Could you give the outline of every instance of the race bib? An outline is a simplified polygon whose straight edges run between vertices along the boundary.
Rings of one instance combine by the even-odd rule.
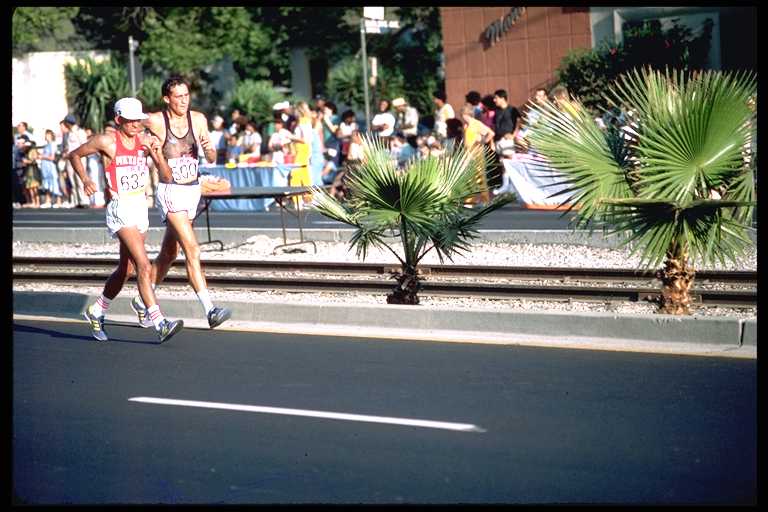
[[[143,193],[148,181],[148,167],[142,163],[136,165],[122,166],[116,168],[117,188],[120,195],[128,194]]]
[[[183,157],[170,158],[168,161],[169,167],[171,168],[174,181],[179,184],[185,184],[195,181],[198,177],[198,159],[187,156],[181,156]]]

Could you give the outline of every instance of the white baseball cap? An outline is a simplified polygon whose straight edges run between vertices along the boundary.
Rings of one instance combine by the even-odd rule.
[[[143,108],[141,103],[138,99],[131,97],[127,97],[119,100],[115,103],[114,110],[116,115],[128,120],[138,120],[147,119],[149,116],[143,112]]]

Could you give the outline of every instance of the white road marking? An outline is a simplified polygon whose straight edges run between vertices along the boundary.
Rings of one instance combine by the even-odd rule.
[[[485,432],[485,430],[471,424],[445,422],[426,420],[365,415],[320,411],[272,407],[213,402],[184,400],[149,397],[132,397],[128,401],[156,404],[231,410],[272,414],[277,414],[331,419],[389,424],[442,429],[466,432]]]

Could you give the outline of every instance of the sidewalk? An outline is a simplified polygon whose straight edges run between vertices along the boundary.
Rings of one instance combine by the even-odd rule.
[[[354,337],[529,346],[749,358],[756,358],[757,342],[756,321],[724,317],[682,317],[667,315],[620,315],[605,313],[555,313],[451,310],[424,306],[366,305],[312,305],[266,302],[223,302],[216,304],[232,309],[232,319],[217,329],[229,330]],[[94,298],[84,294],[48,292],[20,292],[14,292],[14,318],[28,318],[65,319],[82,322],[86,333],[87,327],[82,319],[82,311]],[[184,319],[186,328],[208,328],[198,303],[190,300],[164,300],[162,305],[165,316]],[[130,296],[118,297],[112,302],[107,322],[124,322],[135,324],[136,318],[129,305]]]

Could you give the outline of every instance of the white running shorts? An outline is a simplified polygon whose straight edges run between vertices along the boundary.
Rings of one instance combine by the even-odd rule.
[[[156,197],[156,203],[161,212],[162,223],[166,223],[167,213],[172,213],[186,211],[189,219],[193,220],[196,215],[198,206],[201,196],[201,188],[199,184],[191,185],[168,184],[160,182],[157,186]]]
[[[136,226],[140,233],[145,233],[149,226],[147,201],[145,193],[113,197],[106,209],[106,221],[108,232],[113,239],[117,237],[117,232],[122,228],[128,226]]]

